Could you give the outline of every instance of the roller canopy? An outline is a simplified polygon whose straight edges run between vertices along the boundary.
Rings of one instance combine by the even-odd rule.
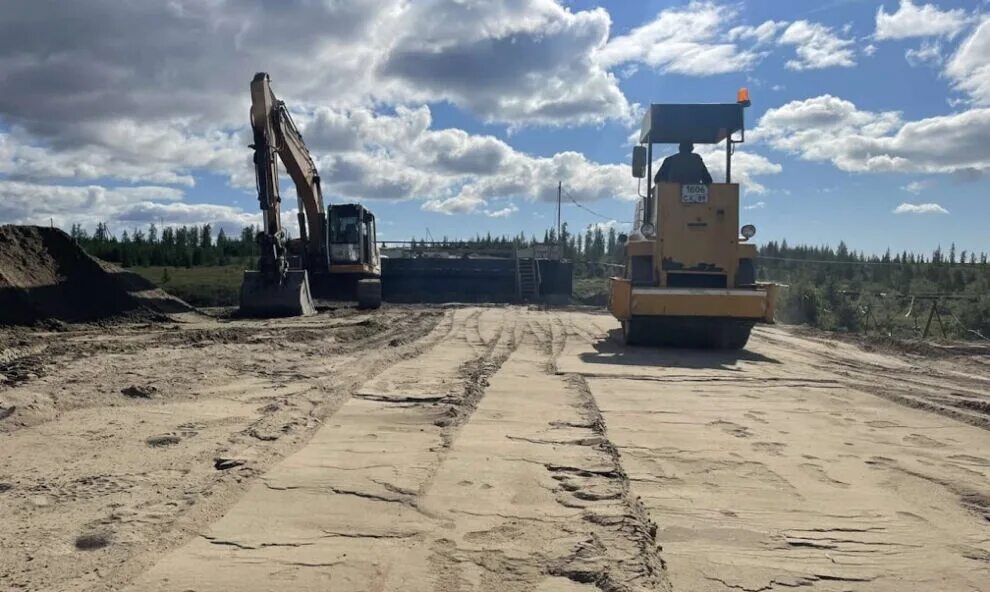
[[[744,125],[743,106],[737,103],[725,104],[652,104],[644,117],[640,138],[640,144],[690,142],[698,144],[716,144],[738,131],[742,130]]]

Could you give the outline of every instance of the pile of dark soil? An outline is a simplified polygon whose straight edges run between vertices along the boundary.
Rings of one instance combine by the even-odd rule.
[[[191,306],[169,295],[141,277],[90,256],[61,230],[47,227],[0,225],[0,325],[32,325],[63,322],[70,323],[92,322],[124,317],[136,320],[163,320],[165,314],[192,311]]]

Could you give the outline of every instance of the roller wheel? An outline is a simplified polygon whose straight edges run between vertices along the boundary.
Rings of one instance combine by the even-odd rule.
[[[642,321],[634,322],[632,320],[622,321],[623,340],[624,344],[632,346],[641,345],[644,343],[643,334],[644,330]]]
[[[710,346],[715,349],[736,350],[743,349],[747,343],[750,336],[751,326],[733,323],[715,327],[712,332]]]
[[[740,327],[735,330],[728,342],[727,348],[733,350],[738,350],[743,349],[746,345],[750,336],[751,328],[749,327]]]
[[[362,279],[357,282],[357,298],[358,308],[365,309],[376,309],[380,308],[382,302],[381,287],[381,282],[377,279]]]

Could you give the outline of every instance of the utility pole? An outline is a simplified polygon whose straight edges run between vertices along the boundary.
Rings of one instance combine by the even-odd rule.
[[[561,207],[562,185],[562,181],[558,181],[558,185],[557,208],[557,240],[560,241],[562,240],[561,233]]]

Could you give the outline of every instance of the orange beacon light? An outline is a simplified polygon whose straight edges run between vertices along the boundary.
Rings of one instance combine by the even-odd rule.
[[[737,103],[745,107],[749,107],[751,104],[748,88],[743,87],[738,90],[737,96]]]

